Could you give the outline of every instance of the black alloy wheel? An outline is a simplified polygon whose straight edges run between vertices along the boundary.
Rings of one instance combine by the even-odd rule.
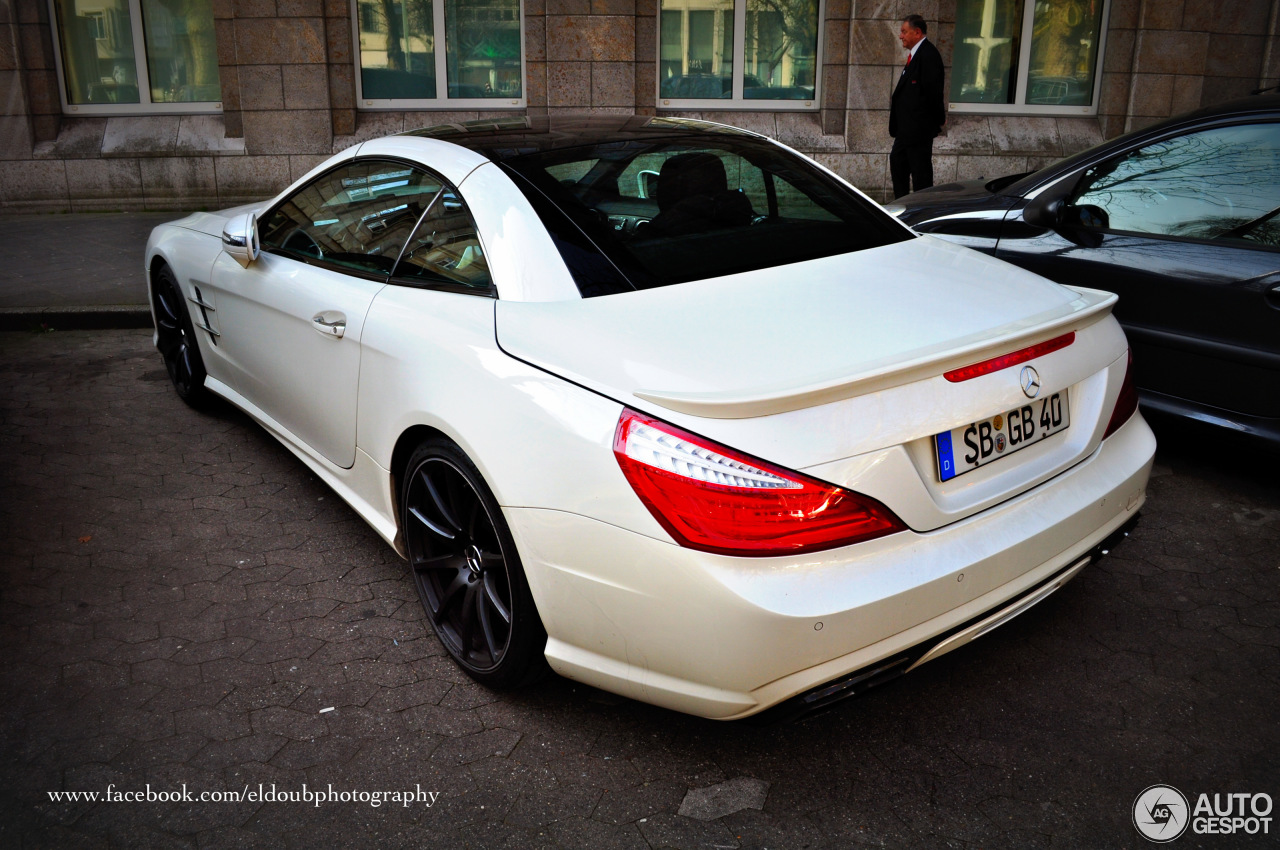
[[[157,270],[153,292],[157,332],[157,345],[176,392],[183,401],[194,407],[200,406],[208,397],[204,384],[206,375],[196,338],[180,289],[171,269],[166,264]]]
[[[401,488],[401,517],[405,543],[415,583],[427,617],[445,648],[466,673],[479,682],[497,689],[516,688],[537,678],[543,671],[546,636],[529,591],[513,540],[495,500],[472,463],[454,444],[441,440],[425,442],[410,459]]]

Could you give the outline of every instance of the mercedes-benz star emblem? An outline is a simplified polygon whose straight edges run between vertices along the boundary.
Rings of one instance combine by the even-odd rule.
[[[1039,393],[1041,386],[1040,376],[1035,368],[1029,365],[1022,368],[1020,376],[1020,381],[1023,392],[1029,398],[1034,399]]]

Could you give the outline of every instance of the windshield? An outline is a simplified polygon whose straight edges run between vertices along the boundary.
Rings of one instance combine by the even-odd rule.
[[[528,155],[504,162],[547,226],[584,297],[661,286],[774,267],[876,247],[914,237],[889,216],[805,159],[760,138],[688,138],[618,142]]]

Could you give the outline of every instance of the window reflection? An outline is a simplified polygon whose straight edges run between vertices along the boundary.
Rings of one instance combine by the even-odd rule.
[[[342,167],[320,177],[285,201],[266,218],[260,230],[263,249],[305,262],[318,261],[344,271],[348,269],[383,275],[390,274],[400,252],[422,214],[444,185],[432,175],[402,166],[379,163],[360,163]]]
[[[661,33],[660,93],[663,98],[707,99],[732,97],[734,9],[733,0],[663,0],[660,23]]]
[[[951,74],[951,102],[972,103],[1083,106],[1092,105],[1104,0],[1034,0],[1029,4],[1021,0],[958,0],[954,56]],[[1031,40],[1025,80],[1019,80],[1024,24],[1029,14],[1031,18]]]
[[[142,0],[144,33],[152,102],[213,102],[222,100],[213,22],[211,0]]]
[[[453,285],[478,290],[489,290],[492,282],[476,227],[464,202],[451,187],[446,186],[412,236],[395,271],[397,279],[424,283]]]
[[[753,99],[813,100],[815,93],[817,38],[819,15],[817,0],[714,0],[665,0],[661,3],[659,72],[661,97],[675,99],[732,98],[736,61],[733,33],[739,12],[745,14],[742,66],[743,98]]]
[[[1101,30],[1102,0],[1040,0],[1035,7],[1026,103],[1060,105],[1088,105],[1092,103],[1098,44]]]
[[[367,99],[523,98],[520,0],[443,0],[443,10],[436,8],[431,0],[358,0],[358,16],[362,96]],[[447,86],[438,86],[437,73],[436,15],[443,11],[444,61]]]
[[[139,103],[139,94],[131,17],[127,0],[55,0],[68,104]]]
[[[521,29],[519,0],[445,0],[446,42],[446,57],[450,98],[518,98],[522,96],[521,47]]]
[[[140,90],[140,72],[134,37],[134,14],[140,11],[151,103],[213,103],[222,100],[211,0],[144,0],[132,6],[128,0],[54,0],[67,104],[137,104],[146,102]]]
[[[434,28],[432,0],[362,0],[358,5],[358,14],[362,94],[365,99],[423,99],[436,97]]]
[[[790,99],[813,99],[815,86],[815,60],[817,40],[818,6],[816,0],[748,0],[744,92],[745,98]]]
[[[1102,212],[1103,221],[1097,225],[1123,231],[1206,239],[1240,239],[1280,246],[1280,222],[1275,221],[1280,209],[1280,124],[1256,124],[1194,133],[1151,145],[1087,171],[1072,205]]]
[[[1022,0],[958,0],[953,67],[951,73],[951,101],[959,103],[1014,103],[1023,9]]]

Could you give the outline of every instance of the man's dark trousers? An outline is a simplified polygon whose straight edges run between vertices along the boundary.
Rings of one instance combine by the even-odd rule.
[[[932,186],[932,145],[946,119],[943,87],[944,71],[941,56],[929,39],[921,41],[915,55],[902,73],[893,93],[890,116],[890,135],[895,138],[890,157],[890,167],[895,197]]]
[[[890,155],[890,168],[893,184],[894,197],[898,198],[910,193],[913,185],[916,191],[933,186],[932,148],[934,139],[930,138],[910,145],[899,139],[895,139]]]

